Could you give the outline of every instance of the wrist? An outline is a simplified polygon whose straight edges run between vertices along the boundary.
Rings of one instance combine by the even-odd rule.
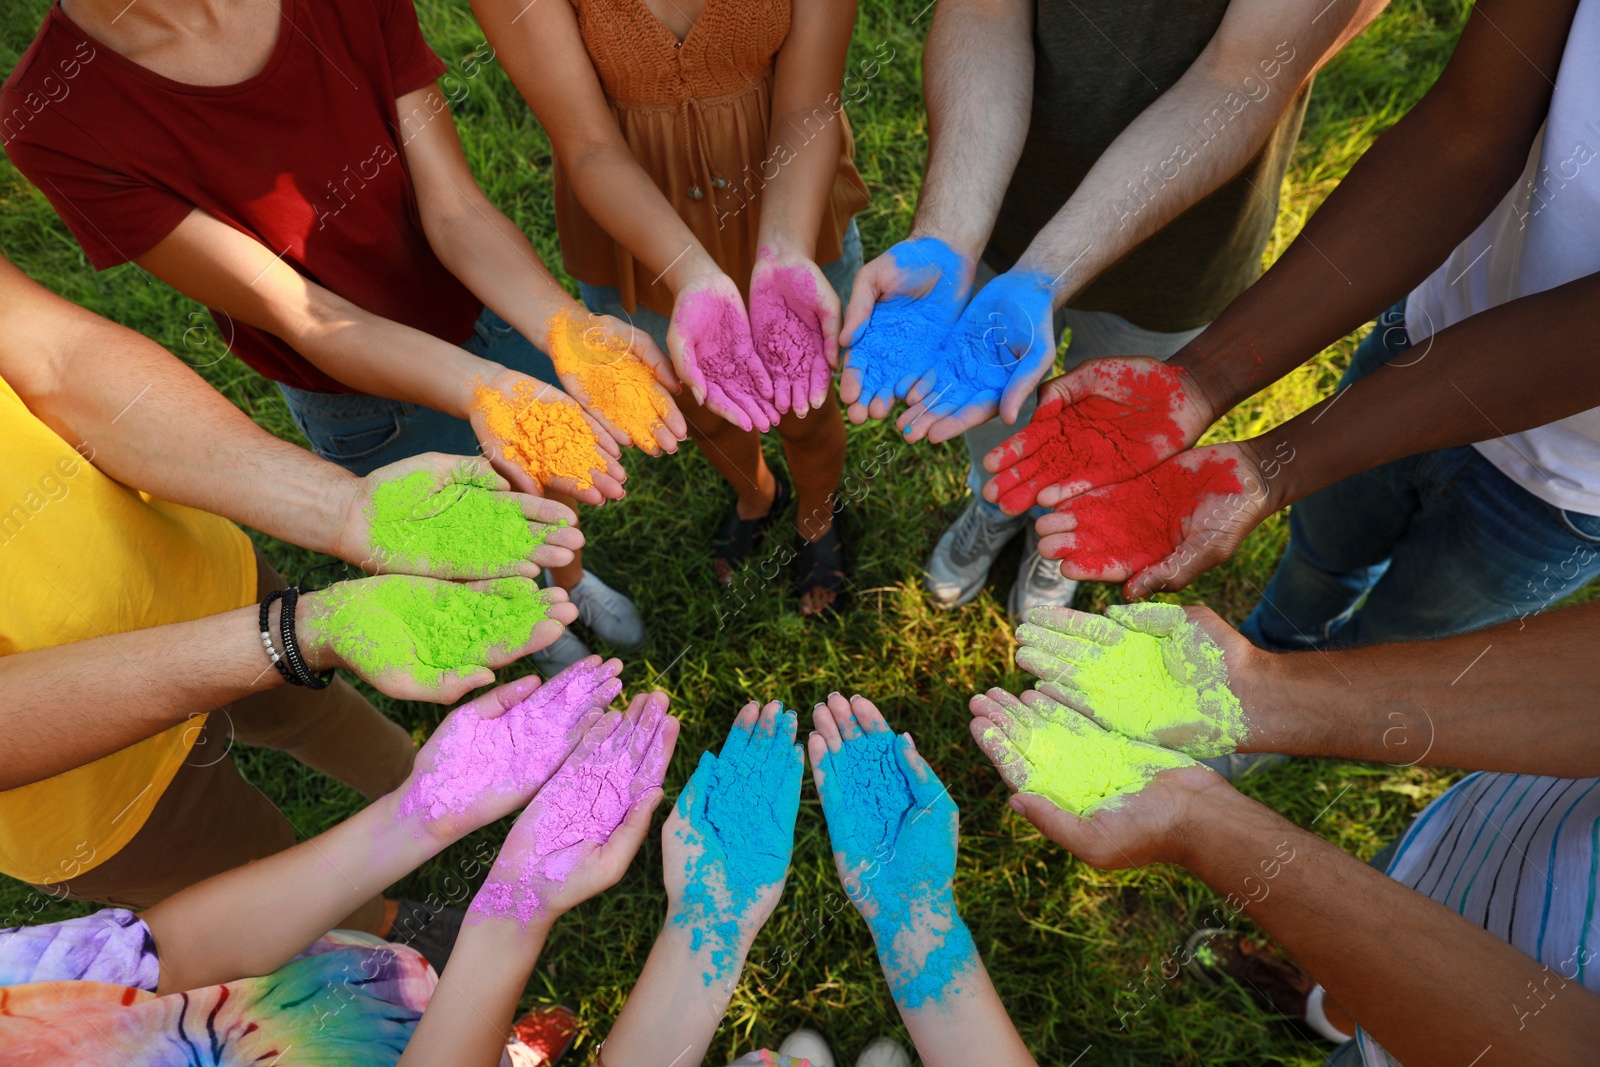
[[[725,273],[715,260],[698,245],[693,245],[675,262],[669,266],[662,279],[677,298],[686,290],[703,288],[719,277],[726,277]]]
[[[314,674],[346,666],[333,647],[330,639],[324,636],[316,622],[322,613],[322,603],[325,598],[325,591],[303,593],[295,604],[294,630],[298,647],[307,666]],[[274,634],[278,634],[283,600],[279,600],[270,607],[269,620]]]
[[[979,232],[974,227],[951,223],[935,218],[924,218],[919,215],[914,221],[906,240],[929,238],[940,241],[959,256],[969,271],[967,280],[970,281],[976,270],[976,266],[987,244],[987,231]]]
[[[1227,361],[1217,338],[1212,336],[1215,329],[1214,324],[1191,341],[1166,361],[1167,365],[1183,373],[1188,387],[1187,392],[1195,404],[1206,409],[1207,421],[1213,422],[1250,394],[1236,395],[1237,390],[1227,370]]]
[[[1220,879],[1227,866],[1227,857],[1237,849],[1252,850],[1256,847],[1251,838],[1259,836],[1263,817],[1280,818],[1262,805],[1240,793],[1220,775],[1211,775],[1203,784],[1190,789],[1184,805],[1168,834],[1166,846],[1158,850],[1157,860],[1183,867],[1217,888],[1212,876]]]

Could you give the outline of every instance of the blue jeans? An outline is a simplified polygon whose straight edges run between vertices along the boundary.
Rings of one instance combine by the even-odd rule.
[[[610,315],[648,334],[656,343],[663,354],[668,354],[667,335],[670,322],[669,318],[640,305],[631,313],[623,306],[619,290],[614,287],[599,287],[579,282],[580,299],[592,313]],[[863,250],[857,223],[852,219],[843,238],[841,257],[827,264],[820,266],[820,270],[839,296],[841,312],[848,304],[856,275],[863,265]]]
[[[1280,650],[1352,646],[1443,636],[1470,631],[1543,610],[1600,575],[1600,516],[1567,511],[1546,503],[1508,478],[1469,445],[1399,459],[1321,489],[1290,508],[1290,543],[1262,597],[1240,630],[1259,647]],[[1339,385],[1345,386],[1385,364],[1408,365],[1403,302],[1383,314],[1357,350]]]
[[[333,394],[302,390],[278,383],[295,423],[310,442],[316,454],[362,477],[384,465],[426,452],[473,456],[480,453],[479,443],[468,422],[424,406],[361,394]],[[486,306],[475,323],[473,335],[461,346],[470,353],[552,384],[559,384],[549,357]]]

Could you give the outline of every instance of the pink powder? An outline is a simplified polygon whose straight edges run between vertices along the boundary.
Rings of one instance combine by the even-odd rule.
[[[707,405],[747,430],[765,419],[765,426],[776,424],[779,413],[772,407],[773,385],[766,369],[754,351],[748,318],[742,305],[727,293],[702,290],[687,295],[675,320],[687,346],[692,347],[692,360],[684,369],[689,380],[698,378],[706,397]]]
[[[776,406],[780,412],[793,408],[801,411],[822,399],[831,374],[822,333],[822,316],[814,274],[800,267],[780,267],[758,273],[759,283],[751,289],[750,321],[755,350],[771,375]]]
[[[480,797],[492,790],[530,795],[554,773],[578,741],[578,727],[588,713],[603,710],[621,691],[620,662],[603,663],[593,656],[569,667],[538,688],[533,694],[496,718],[481,718],[469,711],[452,717],[434,740],[433,768],[419,776],[400,801],[401,817],[419,813],[429,821],[467,812]]]
[[[513,829],[500,859],[469,908],[469,915],[484,919],[515,918],[522,928],[547,913],[552,895],[591,850],[580,846],[602,844],[611,837],[640,797],[661,784],[667,764],[669,736],[665,697],[651,696],[636,719],[611,712],[588,730],[572,754],[542,789]]]

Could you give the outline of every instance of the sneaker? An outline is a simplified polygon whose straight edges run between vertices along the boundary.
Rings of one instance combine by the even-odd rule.
[[[1027,546],[1016,578],[1008,597],[1008,613],[1012,623],[1020,623],[1026,620],[1032,608],[1040,606],[1071,607],[1079,585],[1077,581],[1064,577],[1058,561],[1044,558],[1039,551],[1039,536],[1031,522],[1027,530]]]
[[[407,945],[421,954],[438,974],[442,975],[460,931],[466,913],[459,909],[403,898],[398,898],[398,913],[386,939],[392,942]]]
[[[912,1061],[910,1054],[897,1042],[886,1036],[876,1037],[861,1053],[856,1060],[856,1067],[911,1067]]]
[[[836,1062],[831,1047],[824,1036],[813,1028],[800,1028],[786,1037],[777,1050],[779,1054],[807,1062],[812,1067],[836,1067]]]
[[[564,629],[561,635],[556,641],[542,649],[533,652],[529,657],[540,672],[547,678],[551,677],[592,654],[588,646],[569,629]]]
[[[1290,757],[1284,754],[1264,753],[1229,753],[1224,755],[1196,760],[1232,782],[1267,772],[1286,763]]]
[[[947,610],[969,603],[982,590],[995,559],[1003,548],[1030,521],[1026,514],[1014,517],[1007,516],[984,502],[974,499],[963,513],[942,535],[925,565],[924,585],[937,606]]]
[[[568,598],[577,608],[580,621],[596,636],[617,648],[632,649],[640,647],[646,640],[645,625],[634,603],[626,596],[610,587],[592,573],[585,570],[579,583],[568,592]]]

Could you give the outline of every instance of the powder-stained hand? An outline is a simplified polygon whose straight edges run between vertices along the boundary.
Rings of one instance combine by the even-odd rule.
[[[600,505],[607,499],[622,499],[626,473],[617,461],[621,449],[608,432],[568,395],[551,385],[508,369],[487,382],[479,381],[472,386],[470,422],[488,460],[520,490],[540,494],[553,490],[566,493],[585,503]]]
[[[652,455],[676,451],[677,444],[687,437],[687,424],[670,395],[681,388],[668,360],[648,334],[610,316],[584,313],[581,308],[560,310],[550,321],[547,350],[563,387],[622,447],[636,447]]]
[[[704,954],[709,968],[701,975],[707,987],[736,973],[752,941],[778,904],[791,856],[805,759],[796,740],[797,716],[774,701],[761,708],[752,701],[736,717],[719,755],[705,752],[663,828],[663,862],[671,924],[692,930],[691,951]]]
[[[1147,356],[1090,360],[1043,385],[1039,392],[1039,405],[1028,425],[984,457],[984,468],[996,476],[984,485],[983,496],[1009,514],[1019,514],[1036,504],[1050,508],[1079,493],[1136,477],[1195,442],[1212,421],[1211,411],[1186,373]]]
[[[839,391],[853,423],[888,417],[895,401],[902,399],[932,364],[969,298],[976,264],[936,238],[924,237],[900,242],[862,268],[854,282],[842,332],[842,343],[848,347]]]
[[[468,910],[468,922],[514,921],[518,930],[552,922],[557,916],[619,881],[647,834],[652,811],[661,798],[661,784],[676,741],[679,723],[667,713],[667,695],[656,692],[635,697],[626,713],[610,712],[595,722],[514,824],[498,859]]]
[[[946,441],[1000,414],[1007,424],[1016,422],[1022,405],[1054,363],[1056,348],[1052,284],[1047,275],[1013,270],[992,279],[975,295],[939,349],[934,362],[907,394],[910,405],[897,422],[908,440]]]
[[[817,265],[787,242],[761,245],[750,281],[749,319],[755,352],[769,373],[777,412],[803,415],[812,408],[820,408],[826,399],[831,378],[838,361],[839,298]]]
[[[727,275],[718,273],[686,285],[678,294],[668,330],[668,345],[682,382],[690,388],[696,402],[744,430],[757,429],[764,433],[779,422],[771,376],[754,348],[748,315],[737,286]]]
[[[858,695],[847,700],[836,693],[816,709],[808,749],[842,884],[872,931],[884,972],[898,1004],[911,1011],[959,991],[977,959],[971,936],[956,909],[953,892],[958,833],[958,811],[946,788],[916,751],[909,734],[895,736],[873,703]]]
[[[1018,631],[1017,665],[1035,675],[1043,692],[1093,719],[1100,726],[1129,738],[1181,751],[1193,757],[1211,757],[1235,751],[1247,738],[1250,726],[1242,703],[1230,685],[1229,655],[1236,666],[1252,647],[1203,608],[1190,609],[1198,620],[1211,620],[1232,639],[1227,651],[1179,605],[1147,603],[1108,606],[1104,616],[1060,607],[1035,607]]]

